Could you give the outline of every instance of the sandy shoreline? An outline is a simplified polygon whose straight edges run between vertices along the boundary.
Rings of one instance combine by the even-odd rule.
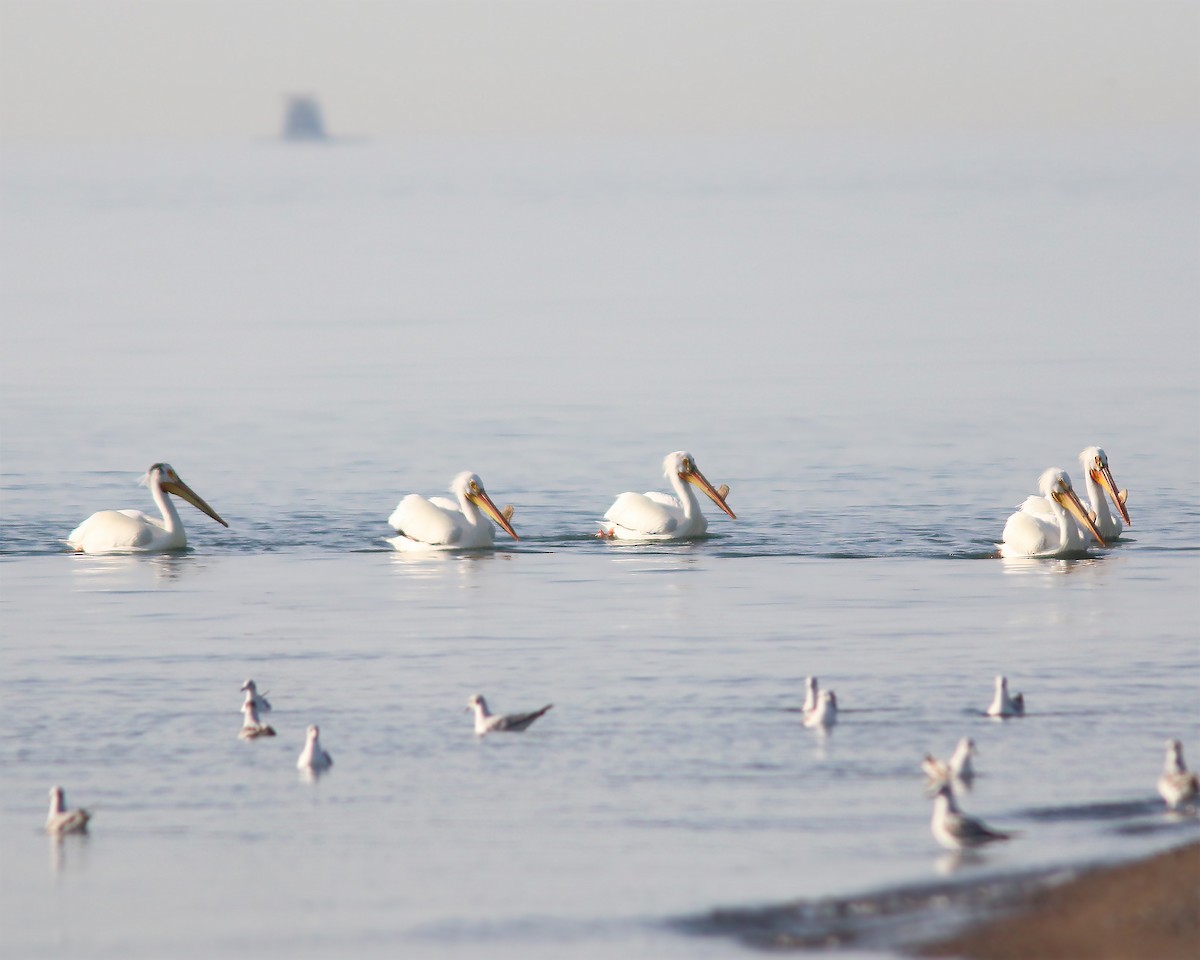
[[[1032,889],[1012,914],[987,920],[959,934],[915,949],[916,955],[931,957],[961,957],[973,960],[1129,960],[1136,958],[1195,960],[1200,957],[1200,842],[1193,842],[1138,862],[1091,870],[1056,887]]]

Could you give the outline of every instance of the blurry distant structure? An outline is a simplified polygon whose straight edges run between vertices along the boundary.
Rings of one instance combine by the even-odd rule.
[[[328,139],[320,107],[315,97],[305,94],[291,94],[286,99],[286,111],[282,135],[284,140],[295,141],[319,141]]]

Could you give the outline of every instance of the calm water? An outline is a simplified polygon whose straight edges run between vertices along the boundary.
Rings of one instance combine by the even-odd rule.
[[[0,692],[0,929],[8,956],[203,957],[234,949],[275,956],[721,956],[745,953],[736,926],[705,937],[689,921],[722,907],[761,906],[1145,853],[1196,836],[1196,821],[1166,819],[1153,797],[1165,738],[1178,735],[1200,763],[1200,426],[1197,144],[1166,138],[983,142],[351,143],[296,150],[269,143],[4,150],[1,266],[4,292]],[[1129,541],[1088,561],[1011,564],[991,558],[1005,517],[1050,464],[1081,478],[1075,454],[1091,442],[1105,446],[1134,518]],[[712,516],[708,541],[652,548],[596,542],[593,524],[620,490],[662,489],[661,456],[687,447],[714,483],[729,482],[737,522]],[[136,476],[165,458],[231,523],[227,531],[183,504],[192,549],[167,558],[67,556],[58,541],[95,508],[150,505]],[[436,493],[462,468],[478,470],[523,537],[490,555],[414,558],[389,551],[385,519],[404,492]],[[964,865],[945,861],[930,835],[919,758],[947,754],[962,734],[977,739],[981,775],[964,806],[1022,837]],[[525,735],[476,741],[462,708],[475,690],[501,710],[556,706]],[[54,843],[39,832],[51,783],[95,813],[92,835]],[[806,673],[838,692],[843,721],[825,741],[802,728],[797,712]],[[239,685],[251,675],[272,695],[275,741],[239,743]],[[1000,670],[1027,696],[1030,716],[1004,724],[979,717]],[[304,727],[315,720],[337,765],[315,784],[296,777]]]

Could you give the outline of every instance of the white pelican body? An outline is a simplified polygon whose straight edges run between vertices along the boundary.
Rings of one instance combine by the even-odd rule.
[[[65,805],[64,792],[61,787],[55,786],[50,789],[50,803],[48,815],[44,829],[49,833],[57,835],[86,832],[88,822],[90,818],[88,811],[81,809],[68,810]]]
[[[474,730],[477,735],[483,735],[493,732],[522,732],[554,706],[549,704],[535,711],[516,714],[495,715],[490,712],[486,701],[482,695],[475,694],[468,700],[468,709],[474,710]]]
[[[1102,448],[1091,446],[1083,450],[1079,456],[1079,461],[1084,472],[1086,492],[1091,510],[1089,514],[1104,543],[1110,543],[1121,536],[1123,525],[1130,525],[1131,521],[1126,506],[1128,490],[1118,490],[1109,466],[1107,455]],[[1053,523],[1053,515],[1046,498],[1030,496],[1022,505],[1021,510],[1036,513]],[[1115,517],[1109,507],[1109,497],[1120,514],[1120,518]]]
[[[922,769],[930,780],[936,783],[941,783],[957,780],[969,785],[974,777],[972,760],[975,749],[974,740],[968,737],[962,737],[949,761],[943,762],[927,754],[922,764]]]
[[[1051,467],[1039,476],[1039,489],[1044,498],[1030,498],[1006,522],[999,547],[1001,556],[1007,558],[1062,557],[1085,554],[1089,544],[1082,530],[1086,530],[1103,548],[1106,543],[1080,502],[1065,471]]]
[[[823,731],[829,731],[837,722],[837,704],[835,692],[828,690],[822,690],[819,695],[816,707],[805,715],[804,723],[805,727],[819,729]]]
[[[1007,678],[1002,675],[997,675],[995,679],[995,690],[993,700],[987,709],[986,714],[991,717],[1002,717],[1023,716],[1025,712],[1025,705],[1022,692],[1010,697]]]
[[[307,728],[306,743],[304,748],[297,761],[297,769],[317,772],[329,769],[333,764],[332,758],[322,747],[319,740],[319,727],[315,723]]]
[[[990,829],[981,821],[966,815],[957,806],[951,786],[943,783],[935,796],[931,827],[934,838],[945,848],[956,851],[978,847],[994,841],[1010,839],[1011,835]]]
[[[1107,456],[1102,448],[1091,446],[1080,452],[1079,460],[1084,472],[1086,490],[1097,530],[1107,543],[1120,538],[1124,525],[1132,525],[1126,505],[1128,490],[1118,490],[1110,469]],[[1120,519],[1113,516],[1108,504],[1107,493],[1120,514]]]
[[[1176,738],[1167,742],[1167,752],[1163,772],[1157,783],[1157,789],[1169,808],[1173,810],[1183,805],[1195,802],[1200,793],[1200,780],[1195,773],[1188,770],[1184,761],[1181,742]]]
[[[694,457],[685,451],[678,451],[667,455],[663,462],[664,474],[676,492],[676,496],[653,492],[643,494],[626,492],[619,495],[600,523],[600,537],[646,541],[691,539],[705,535],[708,525],[692,487],[697,486],[733,520],[737,517],[728,506],[723,493],[714,488],[698,469]]]
[[[75,552],[94,553],[134,552],[151,553],[182,549],[187,543],[184,528],[172,501],[166,494],[179,496],[224,526],[229,525],[183,481],[169,463],[156,463],[149,468],[142,481],[149,486],[152,496],[162,515],[161,519],[150,517],[138,510],[106,510],[95,513],[75,528],[65,541]]]
[[[494,545],[494,530],[484,513],[499,525],[515,540],[519,539],[508,519],[512,511],[500,512],[486,493],[479,476],[469,471],[455,476],[449,490],[456,495],[456,502],[443,497],[425,498],[416,494],[410,494],[402,499],[389,518],[389,523],[398,535],[387,540],[399,551],[458,550],[488,548]]]

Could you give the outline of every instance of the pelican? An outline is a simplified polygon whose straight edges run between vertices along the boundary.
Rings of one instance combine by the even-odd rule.
[[[301,770],[322,771],[326,770],[334,764],[330,755],[324,750],[319,741],[319,728],[316,724],[308,725],[306,736],[306,744],[297,762],[297,768]]]
[[[977,847],[995,841],[1010,839],[1011,834],[995,831],[982,822],[963,813],[957,806],[951,786],[944,782],[935,794],[931,827],[934,838],[944,847],[955,851]]]
[[[1024,716],[1025,708],[1023,692],[1010,697],[1007,676],[997,675],[995,679],[995,688],[994,697],[986,712],[987,716],[1000,718],[1016,716]]]
[[[416,494],[409,494],[400,501],[388,521],[398,535],[387,540],[399,551],[478,549],[492,547],[494,540],[493,526],[484,517],[484,513],[515,540],[519,539],[509,521],[513,509],[498,510],[486,492],[478,475],[468,471],[456,475],[449,488],[456,496],[457,502],[441,497],[425,498]]]
[[[1105,451],[1098,446],[1089,446],[1080,453],[1079,460],[1084,472],[1086,489],[1096,528],[1106,542],[1119,538],[1122,533],[1122,519],[1125,525],[1132,525],[1126,505],[1128,490],[1118,490],[1110,469]],[[1121,521],[1114,517],[1109,509],[1106,491],[1119,512]]]
[[[628,540],[682,540],[703,536],[708,525],[692,487],[697,486],[733,520],[736,516],[726,503],[728,487],[714,488],[699,470],[694,457],[684,450],[668,454],[663,461],[664,475],[670,482],[677,496],[653,492],[642,494],[627,492],[620,494],[604,516],[598,537]]]
[[[1184,761],[1181,741],[1177,739],[1167,740],[1167,750],[1163,773],[1157,783],[1157,789],[1169,808],[1173,810],[1183,805],[1195,802],[1200,793],[1200,779],[1197,774],[1188,770]]]
[[[185,500],[224,526],[229,525],[182,480],[169,463],[155,463],[149,469],[141,481],[150,487],[151,494],[162,515],[162,520],[150,517],[137,510],[106,510],[95,513],[75,528],[65,541],[75,552],[90,553],[136,552],[143,553],[162,552],[184,548],[188,542],[182,523],[173,503],[166,494],[173,494]]]
[[[45,827],[46,832],[56,835],[86,832],[90,816],[89,812],[81,808],[70,810],[66,809],[63,788],[59,786],[54,786],[49,790],[50,804]]]
[[[1075,494],[1069,476],[1060,468],[1049,468],[1040,475],[1038,485],[1046,506],[1034,509],[1028,500],[1006,522],[999,547],[1001,556],[1007,558],[1058,557],[1083,554],[1088,549],[1088,543],[1080,528],[1086,529],[1103,548],[1107,544]]]
[[[972,759],[975,751],[975,744],[972,738],[964,737],[958,742],[955,752],[948,761],[944,762],[927,753],[922,763],[922,770],[930,780],[936,783],[942,783],[954,780],[962,781],[965,786],[974,779]]]
[[[469,698],[467,710],[474,710],[474,731],[478,736],[493,732],[522,732],[554,706],[549,704],[533,712],[513,714],[495,715],[490,712],[485,698],[479,694],[474,694]]]
[[[1107,543],[1119,538],[1123,530],[1122,523],[1129,526],[1131,522],[1126,506],[1128,490],[1118,490],[1110,469],[1105,451],[1101,447],[1091,446],[1084,449],[1079,456],[1079,461],[1084,472],[1086,492],[1091,509],[1089,515],[1102,538]],[[1045,497],[1030,496],[1022,505],[1021,509],[1035,514],[1054,523],[1054,516]],[[1120,514],[1120,519],[1113,516],[1108,504],[1108,496]]]

